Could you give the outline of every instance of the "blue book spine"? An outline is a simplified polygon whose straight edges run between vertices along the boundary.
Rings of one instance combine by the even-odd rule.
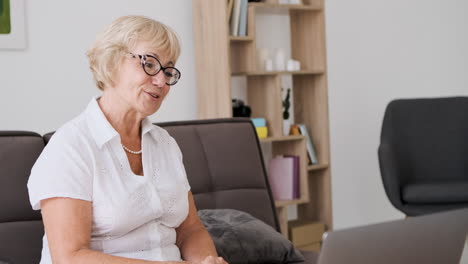
[[[240,36],[246,36],[247,30],[247,14],[248,0],[241,0],[241,7],[240,14],[238,34]]]
[[[255,127],[265,127],[266,125],[266,120],[263,118],[251,118],[252,121]]]

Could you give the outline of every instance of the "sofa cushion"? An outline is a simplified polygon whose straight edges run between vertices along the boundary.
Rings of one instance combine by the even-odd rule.
[[[402,191],[403,201],[407,203],[433,204],[436,203],[464,203],[468,202],[468,182],[450,182],[446,183],[442,182],[435,182],[431,183],[409,184],[404,186]]]
[[[299,251],[295,249],[292,243],[271,227],[260,220],[255,218],[249,214],[241,211],[230,209],[207,209],[198,211],[198,215],[210,234],[214,242],[219,255],[223,257],[227,262],[232,264],[241,263],[268,263],[272,264],[277,263],[297,263],[305,260]]]

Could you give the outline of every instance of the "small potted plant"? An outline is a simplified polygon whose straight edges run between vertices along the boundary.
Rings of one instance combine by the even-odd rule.
[[[290,100],[290,94],[291,90],[292,89],[288,88],[286,94],[286,96],[282,103],[283,107],[283,135],[287,136],[288,135],[289,135],[291,123],[290,125],[290,119],[289,121],[290,115],[289,110],[291,105]]]

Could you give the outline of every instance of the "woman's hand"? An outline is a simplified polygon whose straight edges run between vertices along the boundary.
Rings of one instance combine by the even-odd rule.
[[[224,264],[224,259],[221,263],[211,259],[206,256],[217,256],[216,248],[208,232],[198,216],[197,211],[192,193],[189,190],[188,194],[189,210],[188,216],[176,230],[177,238],[176,243],[180,250],[182,258],[192,264],[210,263],[217,264],[219,263]]]
[[[208,256],[201,262],[198,264],[227,264],[227,263],[222,257],[218,257]]]

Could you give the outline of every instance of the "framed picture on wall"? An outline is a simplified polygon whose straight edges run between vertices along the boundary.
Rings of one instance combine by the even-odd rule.
[[[25,0],[0,0],[0,49],[25,49],[26,47],[25,17]]]

